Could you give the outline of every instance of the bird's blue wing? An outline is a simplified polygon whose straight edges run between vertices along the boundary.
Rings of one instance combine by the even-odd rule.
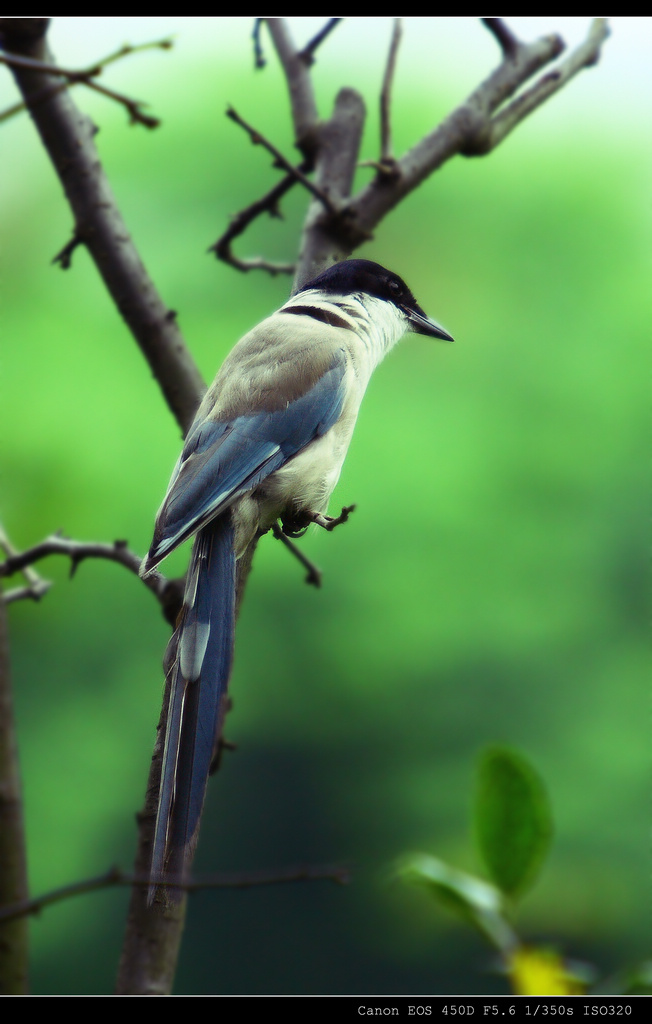
[[[151,867],[150,901],[154,898],[158,883],[164,879],[171,883],[182,878],[198,826],[232,658],[236,584],[236,565],[233,524],[229,506],[238,496],[251,489],[337,423],[343,407],[346,360],[344,353],[335,357],[330,367],[302,396],[273,408],[221,420],[205,410],[192,426],[159,516],[146,568],[151,568],[182,540],[198,530],[186,582],[183,607],[172,643],[170,690],[165,744]]]
[[[345,353],[340,349],[335,355],[330,367],[304,395],[273,410],[255,411],[228,421],[212,418],[210,412],[197,419],[191,428],[167,494],[158,516],[154,537],[146,565],[151,568],[181,542],[230,505],[240,495],[252,489],[314,440],[327,432],[339,418],[344,401]]]

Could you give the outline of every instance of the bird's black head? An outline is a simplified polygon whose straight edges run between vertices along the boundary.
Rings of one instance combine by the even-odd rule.
[[[408,321],[408,329],[417,333],[452,341],[452,337],[425,314],[408,287],[400,277],[376,263],[365,259],[352,259],[338,263],[324,271],[305,285],[301,290],[317,289],[329,293],[343,295],[361,292],[392,302],[404,313]]]

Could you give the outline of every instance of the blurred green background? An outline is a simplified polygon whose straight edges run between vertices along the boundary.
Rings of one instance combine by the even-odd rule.
[[[360,252],[405,276],[424,308],[456,336],[455,346],[410,336],[382,366],[372,381],[332,508],[355,501],[354,518],[334,534],[312,533],[301,544],[325,572],[321,591],[306,587],[299,566],[270,538],[261,542],[239,626],[227,737],[239,747],[210,785],[197,872],[333,863],[352,867],[350,887],[317,882],[246,891],[214,891],[191,898],[176,993],[472,993],[506,991],[487,949],[418,893],[387,882],[388,866],[406,850],[421,850],[478,870],[467,822],[476,755],[489,743],[507,742],[526,754],[547,781],[557,820],[553,857],[520,916],[520,929],[608,972],[649,953],[649,440],[650,145],[644,48],[651,19],[616,19],[600,65],[582,74],[485,159],[452,161],[392,213]],[[49,262],[70,237],[71,214],[31,123],[25,114],[0,126],[0,516],[16,547],[27,547],[58,528],[76,539],[127,541],[143,553],[181,440],[149,372],[82,248],[65,274]],[[222,115],[228,102],[291,156],[292,142],[284,83],[268,40],[266,69],[253,71],[249,19],[61,19],[54,19],[50,44],[62,64],[85,65],[119,46],[177,33],[175,49],[132,57],[104,73],[107,85],[147,101],[164,122],[156,132],[127,126],[124,110],[78,88],[74,97],[99,125],[98,148],[135,243],[209,380],[238,336],[286,299],[289,279],[239,274],[205,254],[233,215],[279,180],[268,156]],[[66,560],[51,558],[38,569],[56,584],[43,602],[12,605],[10,622],[32,892],[39,893],[131,861],[160,702],[167,627],[149,593],[117,565],[87,561],[70,583]],[[497,64],[497,46],[475,19],[407,19],[394,94],[394,136],[398,153],[421,137]],[[38,993],[108,993],[113,986],[129,893],[112,891],[61,903],[32,922],[33,990]],[[370,111],[361,159],[378,156],[377,99],[392,20],[353,18],[341,25],[323,47],[313,72],[324,117],[342,84],[360,88]],[[285,221],[262,220],[235,246],[239,254],[293,260],[306,197],[297,189],[284,205]],[[527,39],[556,28],[570,40],[583,37],[588,20],[513,19]],[[323,20],[292,19],[298,41],[307,40]],[[9,74],[1,69],[1,109],[16,99]],[[182,572],[187,550],[169,560],[169,573]]]

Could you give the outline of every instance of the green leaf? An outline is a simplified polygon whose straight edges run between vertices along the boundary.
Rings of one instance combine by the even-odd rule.
[[[549,848],[553,829],[551,809],[544,784],[532,766],[519,754],[506,748],[492,748],[484,754],[479,765],[474,819],[477,838],[482,856],[491,878],[503,893],[512,897],[520,894],[533,883]]]
[[[408,857],[399,865],[398,874],[402,881],[425,886],[438,903],[482,932],[492,945],[505,953],[515,947],[516,939],[504,913],[502,895],[498,889],[481,879],[458,870],[434,857],[423,854],[415,854]]]

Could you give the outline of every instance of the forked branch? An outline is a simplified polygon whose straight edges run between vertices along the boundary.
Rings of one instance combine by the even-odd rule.
[[[306,158],[301,174],[308,175],[314,168],[323,208],[312,203],[305,225],[294,289],[333,261],[345,258],[373,235],[373,231],[388,212],[454,155],[483,156],[492,151],[528,116],[583,69],[596,64],[609,31],[606,19],[595,19],[584,41],[526,89],[522,89],[539,71],[558,59],[566,47],[561,37],[555,34],[527,43],[520,41],[502,18],[481,18],[500,46],[502,60],[496,69],[455,109],[441,123],[397,159],[392,152],[390,109],[400,37],[400,19],[395,20],[381,94],[381,138],[379,158],[367,164],[376,169],[376,177],[356,194],[352,193],[353,173],[339,173],[343,160],[357,152],[365,112],[361,98],[351,90],[341,90],[348,96],[351,112],[343,119],[336,109],[329,120],[320,119],[304,50],[297,49],[284,18],[264,18],[286,78],[296,142]],[[264,258],[242,262],[242,269],[269,268]],[[340,161],[333,160],[332,135],[340,132],[336,149]],[[315,40],[322,42],[334,27],[329,22]],[[237,215],[234,222],[240,225],[254,218]],[[262,200],[246,209],[265,209]],[[357,97],[354,112],[350,97]],[[324,202],[324,196],[330,200],[330,210]]]

